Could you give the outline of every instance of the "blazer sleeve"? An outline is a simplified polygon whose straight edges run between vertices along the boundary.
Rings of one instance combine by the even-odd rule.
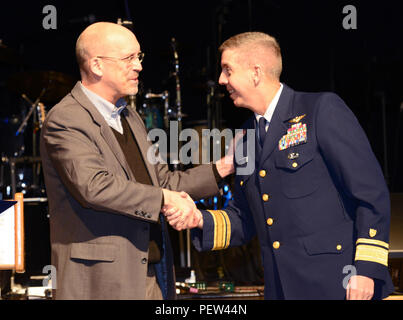
[[[353,113],[337,95],[329,93],[322,96],[319,102],[319,107],[316,120],[317,128],[316,134],[320,149],[336,186],[343,196],[349,198],[349,202],[355,203],[355,213],[354,217],[357,236],[355,258],[355,265],[358,275],[363,275],[374,279],[387,280],[389,276],[388,271],[389,230],[390,222],[390,201],[389,192],[382,171],[363,130]]]
[[[164,164],[159,164],[157,168],[160,185],[163,188],[176,191],[184,191],[188,193],[192,199],[197,200],[215,195],[219,193],[219,190],[216,177],[213,171],[213,164],[205,164],[183,171],[170,171],[168,165]]]
[[[213,164],[205,164],[183,171],[177,170],[171,171],[166,163],[160,163],[156,162],[155,168],[159,183],[161,187],[167,189],[175,191],[184,191],[188,193],[192,199],[196,200],[218,194],[219,190],[217,182],[216,176],[213,170]],[[144,123],[140,116],[137,112],[133,112],[133,116],[137,118],[138,122],[146,134],[146,128]],[[151,142],[148,146],[151,147]]]
[[[191,230],[192,242],[197,251],[220,250],[225,249],[231,246],[239,246],[247,243],[255,236],[256,232],[254,221],[249,208],[247,201],[240,185],[241,178],[238,175],[235,180],[235,186],[234,195],[226,208],[222,210],[200,210],[203,216],[203,230],[195,228]]]

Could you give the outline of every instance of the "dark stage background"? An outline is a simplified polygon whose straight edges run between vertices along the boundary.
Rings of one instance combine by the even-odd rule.
[[[249,115],[249,111],[235,108],[226,94],[216,83],[220,71],[217,49],[222,41],[235,34],[246,31],[263,31],[276,37],[282,49],[283,59],[282,82],[299,91],[333,91],[340,95],[354,112],[367,134],[374,151],[383,169],[391,192],[403,192],[403,170],[400,164],[403,154],[402,127],[403,79],[402,2],[389,0],[381,1],[293,1],[281,0],[153,1],[117,0],[113,1],[3,1],[0,10],[0,85],[1,151],[4,156],[11,156],[16,146],[23,144],[25,149],[21,156],[32,156],[32,129],[28,126],[23,137],[16,138],[12,135],[29,109],[29,105],[20,95],[25,92],[33,102],[39,94],[36,72],[54,71],[63,75],[55,97],[49,97],[44,105],[48,111],[63,92],[69,90],[70,79],[78,80],[79,75],[74,53],[75,41],[84,28],[92,22],[101,21],[117,22],[118,18],[132,21],[134,30],[143,50],[146,54],[141,75],[141,89],[140,96],[149,90],[159,93],[172,87],[174,65],[171,38],[176,37],[179,62],[183,112],[188,116],[183,119],[186,127],[206,120],[208,110],[212,111],[222,120],[222,127],[238,128]],[[47,14],[42,12],[44,5],[53,4],[57,10],[57,30],[45,30],[41,24]],[[347,5],[354,5],[357,11],[357,30],[345,30],[342,23],[345,16],[342,8]],[[207,102],[207,96],[213,86],[215,90],[213,111]],[[29,77],[20,77],[21,72],[25,72]]]
[[[176,38],[178,48],[183,112],[188,115],[184,123],[206,119],[208,107],[206,102],[209,81],[217,82],[219,71],[216,49],[222,41],[237,33],[247,31],[263,31],[273,35],[278,39],[282,48],[284,70],[281,80],[296,90],[315,91],[334,91],[342,97],[357,116],[367,134],[388,181],[391,191],[401,191],[403,170],[400,165],[402,143],[401,109],[403,82],[402,35],[403,25],[401,17],[403,3],[390,0],[380,2],[358,1],[279,1],[271,0],[163,1],[3,1],[0,15],[0,37],[2,41],[0,57],[0,116],[4,122],[11,116],[27,112],[27,103],[10,88],[22,90],[8,79],[20,71],[54,71],[79,79],[74,53],[75,39],[90,22],[101,21],[117,22],[118,18],[132,21],[135,33],[146,55],[141,75],[143,91],[161,92],[169,87],[174,69],[171,45],[171,37]],[[220,101],[222,108],[222,119],[227,127],[238,128],[250,113],[245,110],[235,109],[225,94]],[[47,14],[42,13],[43,6],[53,4],[57,10],[57,30],[45,30],[41,24]],[[342,23],[344,16],[343,7],[347,5],[354,5],[357,10],[357,30],[344,30]],[[10,141],[2,139],[2,150],[8,150]],[[56,101],[50,101],[45,104],[48,110]],[[29,99],[36,100],[34,91]],[[26,148],[29,155],[29,137]]]

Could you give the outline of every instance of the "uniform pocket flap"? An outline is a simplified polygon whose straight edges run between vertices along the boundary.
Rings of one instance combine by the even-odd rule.
[[[286,150],[279,152],[276,156],[275,163],[276,167],[286,169],[288,169],[292,171],[296,171],[303,166],[309,162],[313,159],[314,155],[312,152],[290,150],[286,149]]]
[[[332,228],[317,232],[309,236],[303,238],[303,242],[306,250],[309,255],[314,255],[328,253],[340,254],[346,249],[353,245],[353,222],[351,221]]]
[[[115,260],[115,254],[117,249],[115,245],[111,244],[84,243],[73,243],[71,247],[70,257],[73,259],[79,259],[99,261],[112,262]]]

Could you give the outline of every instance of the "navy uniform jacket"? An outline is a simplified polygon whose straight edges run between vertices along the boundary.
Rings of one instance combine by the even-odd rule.
[[[217,250],[245,244],[257,233],[260,243],[264,269],[266,299],[344,299],[346,294],[345,286],[350,276],[356,274],[373,278],[375,282],[375,299],[383,298],[393,292],[393,285],[387,267],[389,243],[390,205],[389,193],[380,167],[364,132],[352,112],[338,96],[332,93],[312,93],[296,92],[285,85],[270,123],[262,150],[256,142],[256,151],[244,136],[243,146],[246,157],[236,163],[237,172],[246,164],[255,163],[255,170],[250,174],[236,175],[233,199],[225,210],[203,211],[204,229],[192,229],[193,243],[197,250]],[[244,129],[254,129],[257,121],[253,117],[244,124]]]

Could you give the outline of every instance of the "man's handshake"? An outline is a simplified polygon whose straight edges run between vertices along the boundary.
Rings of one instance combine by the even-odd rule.
[[[197,227],[202,228],[203,224],[203,220],[201,212],[197,208],[194,202],[190,196],[185,192],[177,192],[163,189],[164,199],[164,205],[161,211],[165,216],[170,225],[175,229],[179,231],[181,230],[194,228]]]

